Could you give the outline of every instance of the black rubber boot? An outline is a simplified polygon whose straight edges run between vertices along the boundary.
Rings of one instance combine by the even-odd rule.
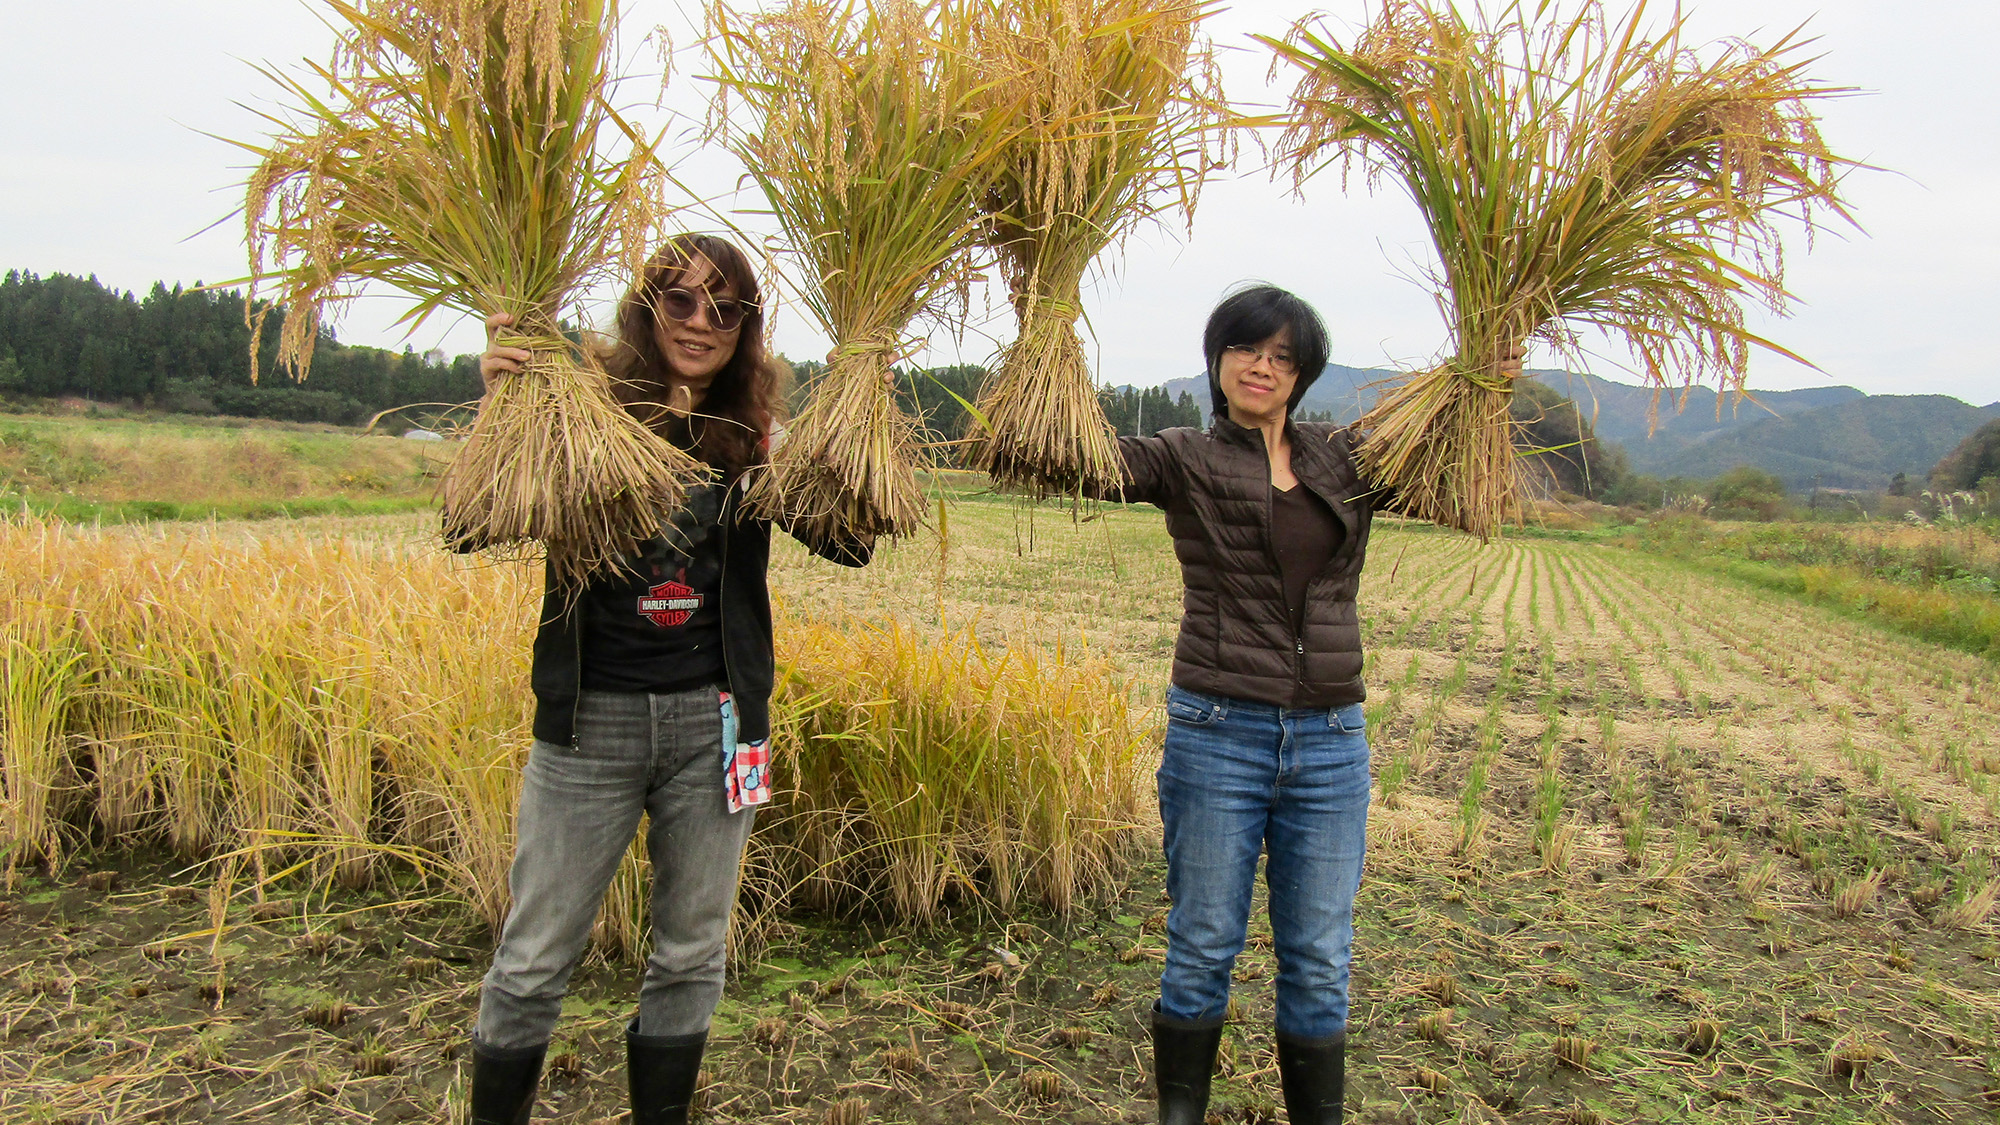
[[[1342,1033],[1325,1039],[1295,1039],[1279,1033],[1277,1037],[1277,1056],[1283,1094],[1291,1125],[1340,1125],[1343,1119],[1346,1035]]]
[[[1163,1018],[1156,1005],[1152,1015],[1152,1029],[1160,1125],[1204,1125],[1210,1093],[1211,1081],[1222,1032],[1221,1020],[1210,1025],[1192,1024]]]
[[[546,1044],[523,1048],[502,1049],[489,1047],[474,1039],[472,1049],[470,1125],[528,1125],[534,1104],[536,1088],[547,1048]]]
[[[684,1125],[688,1121],[708,1032],[676,1036],[647,1036],[639,1034],[635,1020],[628,1025],[626,1034],[629,1088],[631,1099],[631,1125]]]

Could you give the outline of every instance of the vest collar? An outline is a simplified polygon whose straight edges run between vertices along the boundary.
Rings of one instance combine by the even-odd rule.
[[[1244,447],[1264,454],[1265,446],[1262,429],[1244,427],[1223,414],[1212,415],[1209,432],[1211,436],[1226,443]],[[1288,441],[1296,448],[1298,436],[1288,414],[1285,429]]]

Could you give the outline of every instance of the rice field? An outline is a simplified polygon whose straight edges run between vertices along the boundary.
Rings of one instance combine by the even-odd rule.
[[[1349,1119],[1365,1122],[1916,1122],[2000,1120],[2000,666],[1633,550],[1545,540],[1474,541],[1390,522],[1379,526],[1363,595],[1377,792],[1357,943]],[[134,848],[101,812],[55,866],[20,863],[0,909],[0,1120],[446,1120],[463,1099],[453,1075],[490,942],[476,898],[379,851],[365,886],[274,880],[257,898],[160,848]],[[1058,914],[1029,894],[1010,907],[950,910],[929,926],[789,909],[745,949],[717,1020],[702,1120],[721,1122],[1150,1121],[1143,1015],[1163,949],[1161,870],[1149,861]],[[972,637],[992,652],[1063,653],[1079,680],[1156,713],[1179,611],[1177,574],[1156,512],[1111,508],[1085,520],[975,496],[856,574],[781,548],[773,570],[786,615],[805,622],[888,625],[919,641]],[[229,586],[231,574],[202,573],[205,544],[226,539],[254,552],[332,544],[379,588],[434,565],[415,520],[384,519],[261,527],[72,531],[82,541],[142,535],[180,581]],[[622,1109],[618,1035],[634,984],[613,943],[580,976],[551,1065],[542,1120],[612,1121]],[[1222,1121],[1281,1121],[1272,1055],[1269,926],[1253,918],[1214,1106]],[[475,699],[517,725],[519,671],[455,667],[438,633],[404,671],[410,700]],[[527,586],[490,567],[484,598],[426,592],[453,627],[506,631]],[[16,600],[39,572],[77,585],[55,597],[149,596],[115,572],[8,554],[5,574]],[[359,627],[415,630],[388,588],[325,590],[313,604]],[[115,808],[115,770],[84,793],[8,788],[9,817],[38,795]],[[1150,859],[1158,823],[1145,795],[1151,737],[1131,764],[1138,804],[1129,813]],[[283,631],[237,639],[238,644],[282,647]]]

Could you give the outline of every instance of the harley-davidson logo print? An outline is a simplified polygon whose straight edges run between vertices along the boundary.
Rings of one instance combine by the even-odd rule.
[[[638,612],[658,626],[665,628],[677,627],[685,623],[703,604],[703,597],[686,584],[678,581],[667,581],[651,587],[647,595],[638,598]]]

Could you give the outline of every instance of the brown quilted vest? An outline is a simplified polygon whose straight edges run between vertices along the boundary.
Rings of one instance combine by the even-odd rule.
[[[1184,579],[1184,612],[1173,662],[1172,683],[1191,691],[1298,708],[1330,707],[1364,700],[1361,640],[1355,600],[1374,508],[1355,468],[1347,429],[1327,423],[1291,424],[1292,472],[1329,505],[1345,530],[1340,548],[1308,587],[1302,633],[1294,637],[1270,532],[1270,476],[1262,433],[1219,417],[1207,432],[1189,428],[1168,429],[1151,438],[1119,438],[1126,469],[1125,500],[1151,503],[1163,509]]]

